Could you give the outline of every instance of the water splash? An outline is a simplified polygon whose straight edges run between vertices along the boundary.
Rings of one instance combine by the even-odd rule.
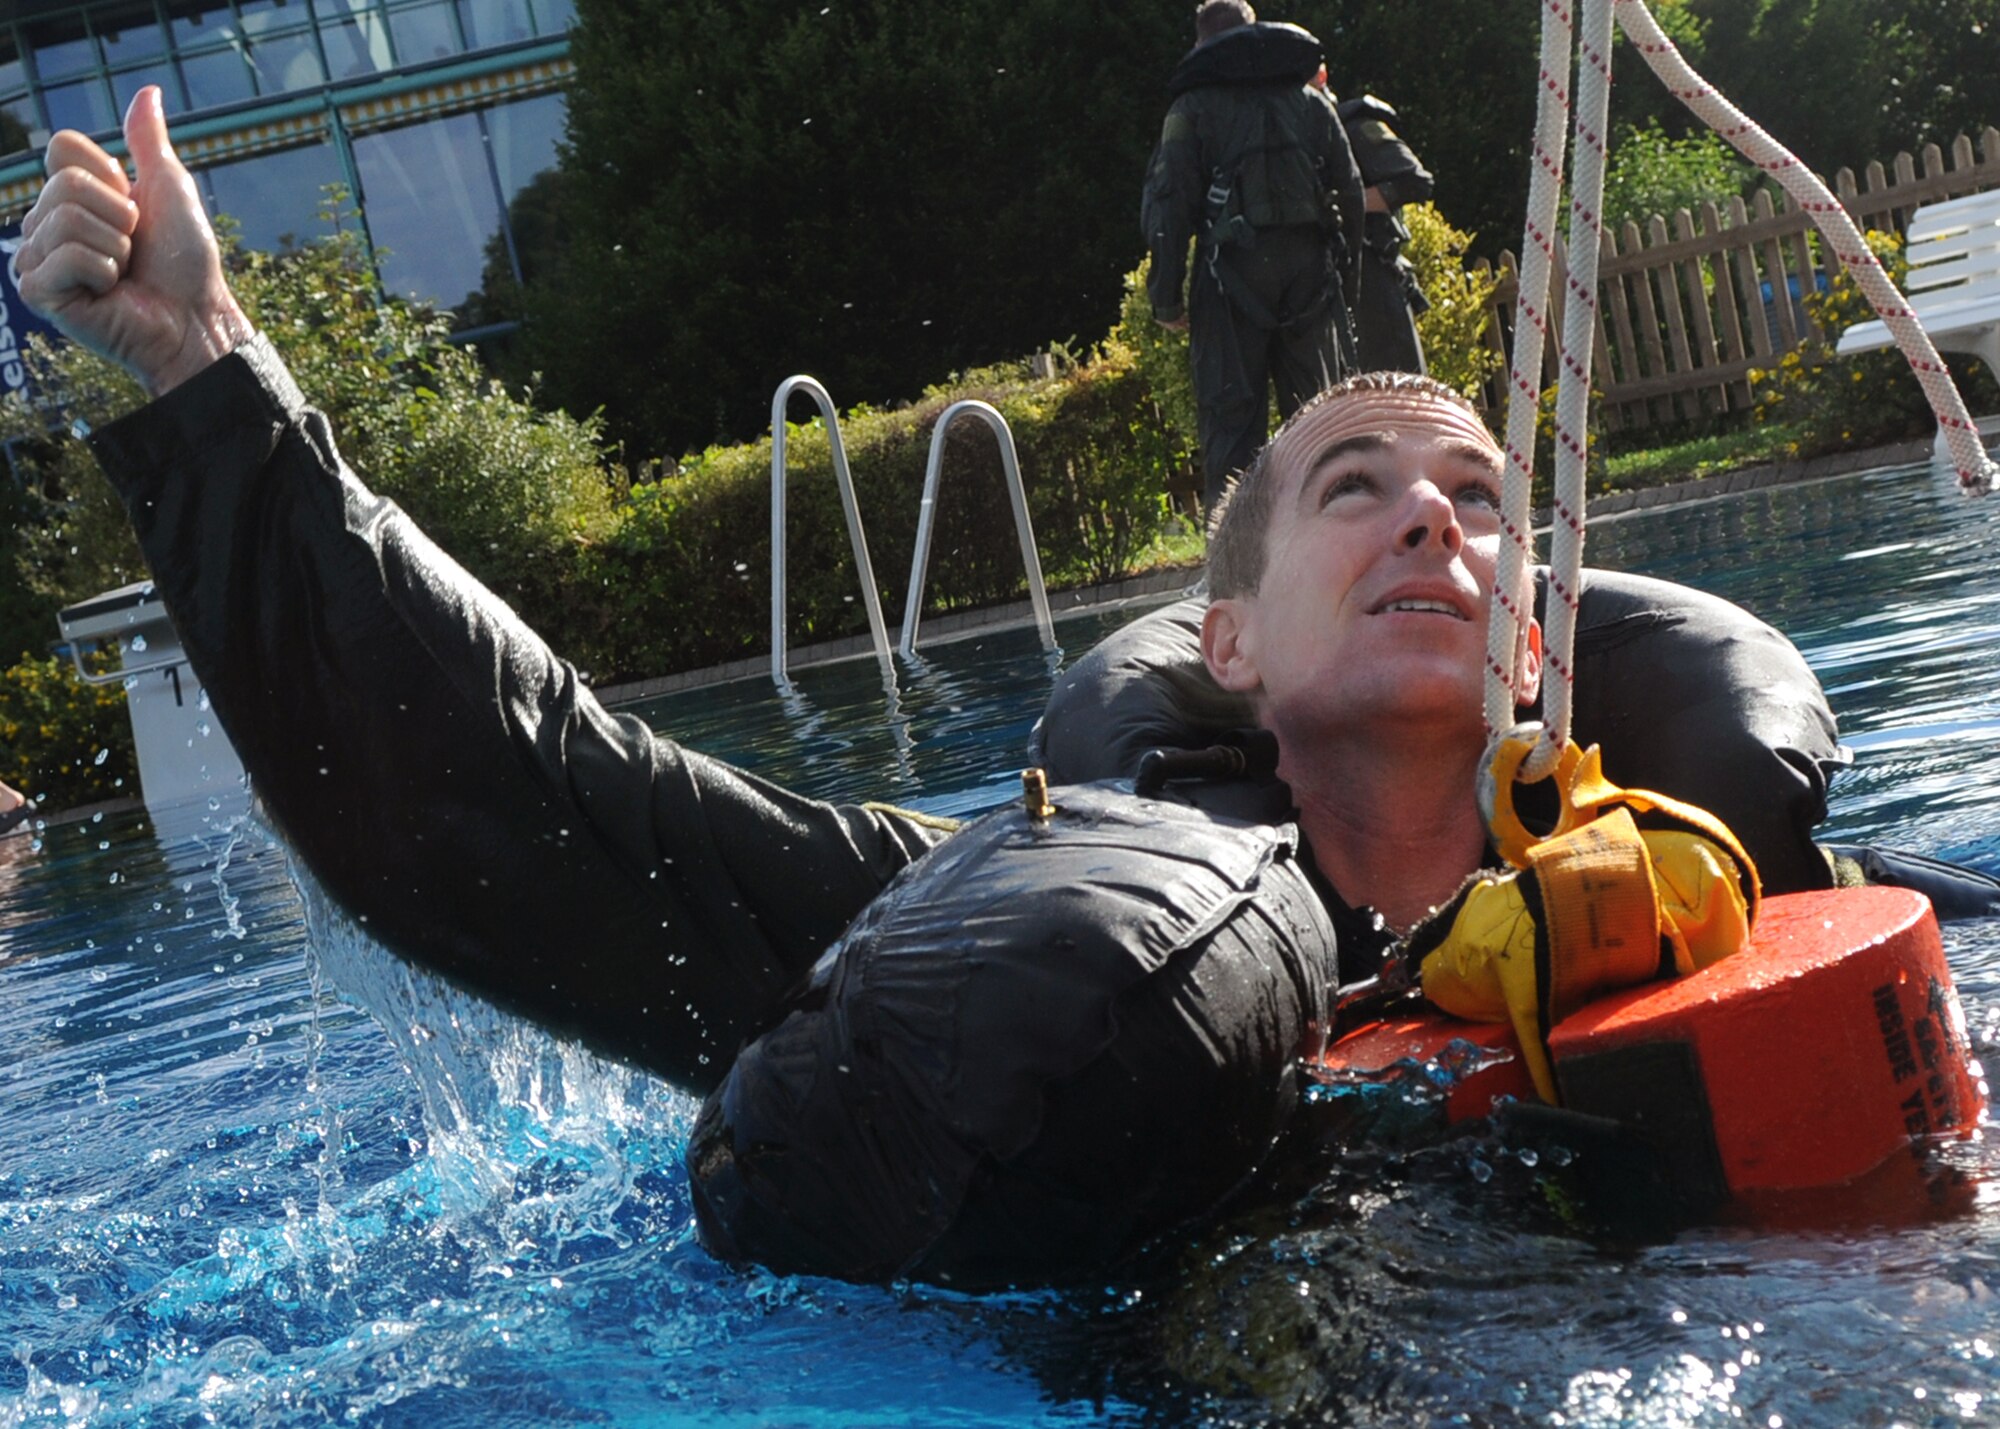
[[[1481,1045],[1466,1039],[1455,1039],[1430,1058],[1404,1058],[1378,1070],[1361,1071],[1324,1067],[1311,1068],[1306,1103],[1338,1113],[1351,1140],[1372,1142],[1387,1146],[1406,1146],[1433,1142],[1445,1131],[1447,1099],[1454,1088],[1480,1072],[1513,1060],[1513,1052]]]
[[[630,1217],[642,1179],[676,1167],[696,1108],[693,1100],[640,1073],[604,1062],[396,958],[345,915],[309,876],[299,874],[317,990],[330,986],[380,1024],[416,1082],[438,1214],[487,1239],[498,1262],[520,1257],[548,1265],[631,1247],[635,1239]]]

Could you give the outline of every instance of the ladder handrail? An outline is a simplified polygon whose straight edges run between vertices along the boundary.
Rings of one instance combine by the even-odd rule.
[[[862,587],[863,598],[877,658],[886,671],[893,669],[892,657],[836,412],[825,387],[809,375],[797,374],[779,384],[772,401],[772,503],[771,507],[772,585],[771,625],[772,639],[772,679],[781,686],[787,684],[785,489],[787,428],[785,413],[791,395],[802,390],[813,399],[827,424],[834,469]]]
[[[961,415],[976,415],[985,420],[999,444],[1032,602],[1044,650],[1057,648],[1042,572],[1032,531],[1014,440],[1004,416],[992,405],[976,399],[962,399],[948,406],[935,424],[925,480],[899,647],[905,658],[914,656],[935,513],[936,494],[940,485],[944,445],[948,427]]]

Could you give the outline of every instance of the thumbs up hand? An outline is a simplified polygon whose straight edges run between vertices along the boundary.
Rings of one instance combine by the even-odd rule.
[[[125,138],[138,178],[129,181],[121,165],[96,143],[74,131],[60,131],[50,142],[46,158],[49,179],[23,224],[23,240],[16,261],[21,297],[73,340],[123,365],[157,397],[225,355],[254,331],[226,285],[217,245],[194,182],[171,147],[158,87],[147,86],[134,98],[125,119]]]

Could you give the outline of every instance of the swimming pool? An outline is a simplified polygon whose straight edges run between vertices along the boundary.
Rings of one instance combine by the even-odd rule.
[[[1534,1191],[1535,1171],[1506,1146],[1479,1140],[1357,1157],[1295,1206],[1245,1219],[1157,1255],[1142,1278],[1075,1291],[972,1299],[923,1288],[866,1289],[721,1267],[694,1246],[679,1158],[693,1104],[409,974],[292,879],[280,851],[247,825],[162,845],[141,815],[122,815],[0,845],[0,1424],[724,1425],[1342,1423],[1891,1425],[1979,1421],[2000,1413],[2000,1157],[1989,1140],[1942,1153],[1951,1178],[1936,1214],[1885,1227],[1860,1216],[1786,1228],[1713,1227],[1633,1245],[1575,1235]],[[1592,530],[1592,561],[1681,579],[1737,599],[1789,630],[1822,675],[1858,761],[1836,788],[1831,831],[2000,868],[2000,503],[1969,504],[1925,471],[1896,470],[1633,517]],[[960,813],[1007,797],[1052,668],[1025,631],[932,650],[887,704],[872,662],[805,672],[788,701],[756,682],[659,701],[641,712],[694,744],[806,789]],[[1945,930],[1977,1053],[2000,1062],[2000,924]],[[1095,636],[1074,622],[1058,632],[1073,653]]]

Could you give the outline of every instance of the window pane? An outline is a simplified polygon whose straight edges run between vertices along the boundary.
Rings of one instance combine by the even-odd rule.
[[[324,186],[342,181],[341,167],[330,143],[262,155],[205,171],[212,188],[215,211],[235,218],[245,247],[276,252],[292,241],[303,243],[328,232],[328,226],[318,215],[325,203]]]
[[[573,0],[533,0],[537,32],[543,35],[558,35],[566,33],[574,24],[575,14]]]
[[[33,148],[30,137],[37,126],[37,120],[30,96],[20,96],[0,101],[0,157],[11,156]]]
[[[496,108],[485,115],[514,252],[522,280],[532,282],[551,267],[566,237],[556,205],[559,196],[556,146],[564,131],[565,100],[557,93]],[[511,297],[513,271],[492,260],[505,260],[505,253],[489,254],[482,316],[486,321],[519,316],[519,302]]]
[[[238,9],[244,34],[255,36],[279,30],[295,29],[310,22],[304,0],[240,0]]]
[[[190,108],[197,110],[251,98],[254,92],[247,66],[242,56],[234,49],[227,48],[182,57],[181,68],[188,87]]]
[[[44,95],[52,129],[70,128],[92,133],[114,128],[116,124],[116,115],[102,79],[94,76],[83,82],[46,88]]]
[[[386,26],[379,16],[365,15],[359,19],[339,22],[323,22],[322,37],[327,63],[335,80],[365,75],[394,67]]]
[[[323,83],[324,75],[312,34],[308,31],[255,39],[251,45],[250,56],[257,75],[260,92],[270,94],[311,87]]]
[[[225,0],[174,0],[169,6],[170,29],[175,45],[183,50],[204,49],[223,41],[234,39],[237,34]]]
[[[103,48],[106,63],[114,66],[158,58],[166,53],[166,40],[150,0],[95,7],[90,12],[91,24]]]
[[[550,94],[493,108],[486,115],[494,162],[500,181],[503,200],[509,204],[537,175],[557,165],[557,146],[564,133],[566,105],[562,94]]]
[[[481,286],[488,245],[497,241],[500,207],[491,186],[476,116],[461,115],[355,139],[353,147],[370,233],[381,257],[384,285],[395,293],[429,300],[444,309],[459,309]]]
[[[431,0],[431,2],[390,11],[390,24],[398,58],[401,64],[415,64],[456,54],[460,49],[455,19],[449,0]]]
[[[148,84],[160,85],[170,115],[185,110],[187,106],[182,95],[179,81],[170,68],[162,64],[146,66],[112,75],[112,81],[117,113],[122,116],[139,90]]]
[[[75,75],[91,68],[97,63],[93,43],[83,32],[80,19],[75,16],[25,27],[27,42],[34,55],[38,75],[43,82]]]
[[[459,9],[468,49],[485,48],[532,38],[533,33],[527,10],[526,0],[459,0]]]
[[[27,90],[26,70],[16,51],[11,29],[0,26],[0,156],[10,156],[30,149],[29,135],[38,125],[35,106]]]

